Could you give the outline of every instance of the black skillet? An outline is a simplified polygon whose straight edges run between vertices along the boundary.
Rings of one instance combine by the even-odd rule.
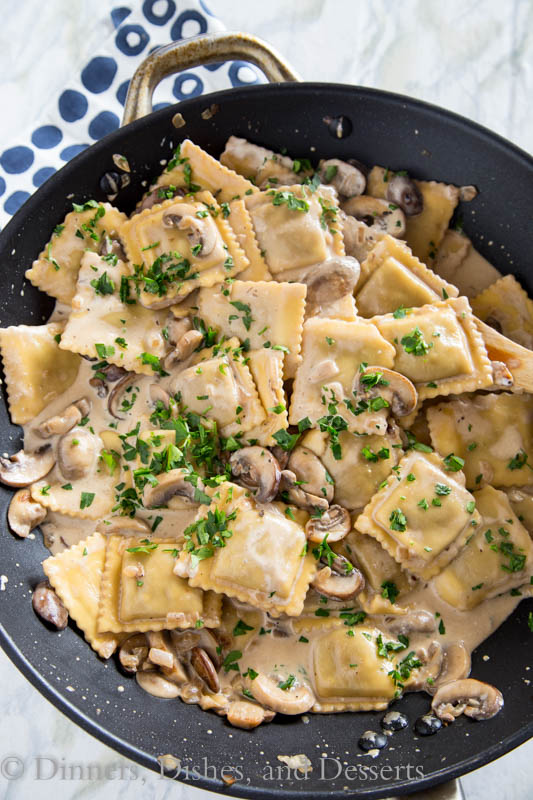
[[[131,183],[115,201],[127,213],[144,190],[142,182],[161,172],[160,162],[186,136],[217,157],[231,133],[298,157],[354,157],[368,164],[378,163],[409,171],[414,177],[477,185],[480,197],[461,208],[465,230],[479,250],[504,273],[513,272],[532,293],[531,228],[533,213],[533,160],[519,149],[482,127],[451,113],[416,100],[376,90],[335,84],[301,83],[277,55],[250,36],[221,34],[163,48],[150,56],[132,81],[125,120],[149,114],[101,140],[69,163],[30,198],[0,235],[0,324],[40,324],[51,311],[52,301],[25,282],[24,271],[38,254],[52,229],[71,208],[71,200],[105,199],[99,183],[104,172],[115,169],[112,154],[125,154],[131,166]],[[299,718],[285,717],[247,733],[230,727],[224,719],[176,701],[152,699],[111,662],[105,664],[96,657],[72,622],[60,638],[43,626],[31,609],[30,590],[42,578],[41,561],[48,554],[40,540],[20,541],[3,525],[0,535],[0,572],[10,578],[0,598],[0,640],[5,651],[36,688],[73,720],[102,741],[145,766],[160,771],[157,755],[172,754],[182,762],[169,773],[196,786],[241,797],[343,797],[352,793],[369,799],[422,790],[480,767],[527,740],[533,733],[533,691],[529,684],[533,637],[526,623],[532,600],[524,601],[514,615],[474,653],[472,675],[500,687],[506,697],[504,710],[490,722],[476,723],[462,717],[434,737],[415,738],[412,726],[395,735],[377,760],[363,755],[356,743],[362,731],[379,728],[380,713],[310,715],[307,725]],[[293,82],[236,89],[186,101],[151,114],[151,90],[163,76],[193,64],[221,61],[234,57],[257,63],[272,80]],[[304,778],[299,772],[288,776],[277,756],[306,753],[315,768]],[[11,425],[4,406],[0,411],[1,449],[13,452],[19,447],[20,429]],[[395,704],[412,722],[428,708],[428,696],[414,693]],[[4,520],[12,492],[0,487],[0,512]],[[223,767],[241,770],[231,787],[222,781]],[[186,125],[175,128],[172,120],[178,109]],[[206,120],[201,113],[214,103],[216,113]]]

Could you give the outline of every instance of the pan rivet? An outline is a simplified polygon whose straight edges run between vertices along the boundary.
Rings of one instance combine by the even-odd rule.
[[[343,115],[340,115],[336,117],[325,116],[322,121],[327,124],[330,134],[336,138],[341,139],[348,137],[351,134],[353,127],[351,120],[347,117]]]

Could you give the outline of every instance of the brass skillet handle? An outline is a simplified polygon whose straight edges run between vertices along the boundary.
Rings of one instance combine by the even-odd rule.
[[[265,42],[251,35],[237,32],[221,32],[202,35],[182,42],[175,42],[159,48],[149,55],[137,69],[130,83],[123,116],[122,124],[125,125],[152,112],[152,98],[154,90],[161,80],[170,75],[192,67],[232,60],[243,60],[256,65],[263,71],[269,82],[300,81],[300,77],[275,49]]]

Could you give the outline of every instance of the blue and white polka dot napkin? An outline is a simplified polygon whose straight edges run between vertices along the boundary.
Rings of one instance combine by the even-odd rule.
[[[138,0],[135,4],[112,8],[113,34],[81,71],[79,76],[69,82],[47,109],[39,127],[28,131],[4,149],[0,156],[0,228],[4,226],[30,195],[66,162],[96,141],[119,127],[129,82],[136,68],[151,51],[162,45],[201,34],[224,29],[223,23],[214,17],[203,0]],[[237,61],[189,70],[164,80],[157,89],[154,98],[154,108],[159,109],[181,100],[217,90],[263,82],[263,76],[245,62]]]

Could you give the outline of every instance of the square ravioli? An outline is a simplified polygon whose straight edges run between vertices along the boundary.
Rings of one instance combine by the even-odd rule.
[[[106,537],[100,533],[96,532],[86,539],[54,556],[49,557],[43,561],[43,570],[50,583],[66,607],[72,620],[76,623],[93,649],[103,658],[109,658],[116,648],[121,638],[109,632],[101,633],[97,631],[97,618],[100,589],[105,557]]]
[[[190,587],[186,581],[173,572],[176,557],[182,544],[168,539],[142,539],[138,537],[110,536],[107,541],[104,572],[102,580],[98,618],[98,630],[103,632],[144,631],[194,627],[200,620],[205,627],[216,627],[220,624],[221,598],[211,593]]]
[[[211,506],[199,510],[197,520],[187,533],[190,543],[181,553],[175,569],[179,575],[188,575],[190,586],[214,590],[268,612],[276,617],[283,613],[295,617],[301,613],[308,586],[316,571],[316,562],[312,553],[306,553],[306,537],[304,528],[284,513],[284,504],[274,503],[258,506],[243,487],[224,482],[212,495]]]
[[[33,285],[65,304],[70,304],[76,289],[76,283],[81,260],[87,250],[99,252],[106,237],[120,241],[122,225],[128,218],[108,203],[99,203],[90,201],[67,215],[61,225],[56,226],[49,242],[39,257],[25,273]]]
[[[306,285],[297,283],[279,283],[275,281],[247,281],[235,280],[229,284],[200,290],[198,294],[197,304],[199,317],[228,337],[237,336],[242,342],[247,341],[251,350],[272,348],[286,353],[285,368],[285,378],[294,377],[297,367],[301,360],[300,352],[305,305]]]
[[[242,196],[258,191],[256,187],[248,180],[223,164],[186,138],[176,149],[165,169],[156,182],[155,187],[168,187],[183,188],[190,192],[202,190],[206,190],[216,196],[219,203],[232,201],[237,196]]]
[[[530,582],[530,577],[533,567],[533,541],[513,511],[505,493],[487,486],[474,493],[478,509],[482,516],[482,522],[461,552],[433,582],[440,597],[450,605],[462,610],[470,610],[489,598]]]
[[[264,422],[266,415],[258,395],[252,376],[248,367],[236,352],[239,344],[237,339],[226,341],[223,346],[201,351],[197,354],[193,364],[180,372],[172,379],[171,392],[179,397],[181,406],[189,411],[196,412],[205,418],[216,420],[222,434],[227,437],[240,432],[245,432]],[[208,357],[214,352],[218,352],[216,356]]]
[[[289,421],[295,425],[307,416],[315,426],[326,416],[340,416],[346,421],[349,432],[385,434],[387,408],[360,410],[355,407],[353,391],[354,382],[362,363],[392,367],[394,362],[395,348],[380,333],[376,326],[363,320],[352,322],[319,318],[311,318],[304,325],[302,343],[302,362],[297,371],[292,394]]]
[[[389,673],[395,668],[392,660],[378,655],[377,639],[381,632],[376,628],[356,626],[353,636],[348,636],[345,626],[326,633],[313,643],[313,681],[318,700],[312,710],[325,712],[347,710],[360,711],[385,709],[394,696],[396,688]]]
[[[459,465],[453,460],[442,460],[434,455],[412,451],[402,459],[389,478],[356,520],[355,526],[358,531],[373,536],[402,567],[419,577],[428,579],[442,570],[457,554],[480,521],[473,496],[464,488],[464,476],[458,470]]]
[[[427,409],[427,416],[433,447],[444,456],[452,453],[464,460],[464,471],[468,488],[479,488],[486,483],[498,487],[525,486],[532,483],[531,468],[527,465],[533,462],[533,405],[529,394],[511,394],[503,392],[463,397],[440,403]]]
[[[344,255],[344,248],[338,215],[338,209],[335,192],[327,187],[322,187],[314,192],[305,186],[296,185],[279,189],[271,189],[251,195],[245,201],[251,216],[256,238],[271,274],[278,280],[297,280],[310,267],[336,255]]]
[[[455,297],[458,293],[457,288],[445,281],[429,269],[415,257],[404,243],[387,235],[375,246],[361,266],[361,275],[356,291],[357,310],[362,317],[369,317],[393,312],[399,308],[417,307],[440,300],[444,297]]]
[[[108,362],[133,372],[154,375],[153,367],[142,360],[148,355],[161,360],[168,348],[163,333],[168,312],[147,310],[130,296],[123,302],[123,279],[130,274],[127,266],[120,260],[114,266],[97,254],[88,252],[82,258],[75,295],[72,300],[72,308],[60,344],[61,349],[100,359],[104,358]],[[98,287],[105,285],[107,289],[104,294]]]
[[[475,324],[468,301],[465,297],[459,297],[413,309],[409,309],[399,315],[389,314],[371,319],[384,337],[395,346],[394,369],[409,378],[416,386],[420,401],[430,397],[477,390],[493,385],[492,369],[483,340]]]
[[[44,325],[29,326],[25,325],[11,326],[0,330],[0,349],[3,361],[9,409],[12,423],[22,425],[34,419],[41,411],[70,387],[74,383],[81,363],[80,357],[73,353],[61,351],[58,344],[64,329],[64,323],[49,323]]]
[[[513,275],[505,275],[472,299],[472,309],[479,318],[503,334],[519,344],[529,349],[533,349],[533,302]]]
[[[264,348],[247,353],[247,364],[254,380],[265,415],[264,421],[247,431],[244,437],[244,441],[269,447],[276,446],[277,442],[273,437],[274,433],[288,428],[288,421],[287,400],[284,389],[283,377],[285,356],[283,352]]]
[[[214,285],[234,276],[246,268],[249,263],[232,230],[212,195],[207,192],[199,192],[193,199],[189,196],[170,199],[134,215],[122,227],[123,241],[131,268],[135,273],[139,287],[141,303],[147,307],[159,308],[171,305],[173,300],[177,303],[198,287]]]

